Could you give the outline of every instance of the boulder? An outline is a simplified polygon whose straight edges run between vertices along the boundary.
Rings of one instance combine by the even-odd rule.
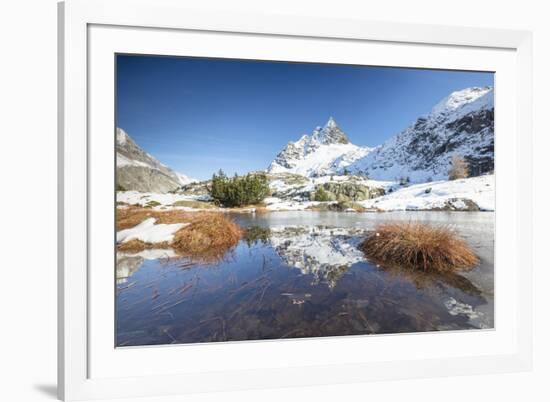
[[[371,187],[361,184],[349,182],[337,183],[339,182],[328,182],[321,185],[327,194],[330,201],[360,201],[378,197],[385,194],[384,189],[380,188]],[[320,187],[318,186],[316,190]]]

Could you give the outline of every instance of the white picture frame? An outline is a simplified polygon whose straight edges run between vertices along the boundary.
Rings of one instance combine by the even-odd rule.
[[[530,32],[351,20],[333,20],[275,15],[246,15],[186,8],[183,2],[175,0],[70,0],[59,4],[59,293],[58,391],[60,398],[66,400],[155,396],[184,393],[353,382],[373,380],[506,372],[530,369],[532,360],[531,329],[532,187],[531,154],[532,37]],[[108,142],[97,141],[96,131],[112,125],[112,55],[122,51],[140,53],[210,55],[289,60],[356,62],[358,57],[351,48],[367,46],[371,63],[436,68],[489,69],[496,71],[497,135],[497,209],[496,274],[503,305],[497,303],[496,329],[488,332],[383,336],[338,337],[320,340],[264,341],[115,350],[108,342],[113,339],[110,298],[100,301],[93,294],[108,292],[111,283],[103,285],[104,275],[96,275],[92,267],[101,256],[96,241],[113,222],[102,205],[103,194],[97,178],[112,177],[112,167],[102,164],[103,156],[113,152]],[[507,179],[507,189],[514,195],[506,200],[499,196],[498,174]],[[194,369],[180,369],[172,357],[177,355],[197,363]],[[392,356],[374,353],[375,349],[382,353],[391,347],[395,353],[408,347],[415,353]],[[450,342],[463,346],[444,356],[437,350]],[[368,350],[372,349],[368,359],[362,353],[346,353],[344,357],[339,351]],[[144,370],[138,363],[154,368],[162,361],[162,369]],[[106,218],[90,223],[90,213]],[[329,56],[320,56],[321,49],[333,49]],[[215,43],[229,37],[222,47],[216,49]],[[112,208],[112,194],[103,206]],[[322,358],[315,354],[320,346],[325,351]],[[421,345],[431,345],[433,351],[426,351]],[[257,355],[266,356],[263,362],[257,362]],[[112,183],[106,183],[106,189],[112,192]],[[182,42],[190,45],[182,50]]]

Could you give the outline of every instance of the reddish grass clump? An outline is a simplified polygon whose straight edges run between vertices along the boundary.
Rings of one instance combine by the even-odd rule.
[[[189,225],[175,233],[174,239],[170,245],[173,248],[179,253],[186,256],[207,261],[213,261],[221,259],[227,251],[236,246],[243,235],[243,230],[231,219],[222,213],[199,213],[194,216]]]
[[[223,213],[211,212],[188,212],[177,210],[160,211],[136,207],[132,207],[124,209],[118,209],[116,216],[116,227],[117,231],[134,227],[150,217],[156,218],[156,224],[163,224],[186,223],[187,225],[175,233],[172,242],[152,243],[147,243],[137,239],[122,243],[117,246],[118,251],[137,252],[154,248],[173,248],[178,255],[206,262],[214,262],[219,260],[232,248],[237,245],[244,233],[240,226]]]
[[[392,265],[403,266],[409,268],[438,271],[447,271],[455,269],[467,269],[472,268],[479,263],[479,259],[465,241],[448,228],[416,223],[394,223],[379,225],[373,234],[360,244],[360,249],[372,260]]]

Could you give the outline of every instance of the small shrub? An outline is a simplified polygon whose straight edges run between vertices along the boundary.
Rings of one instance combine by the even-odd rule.
[[[154,200],[150,200],[152,201],[148,201],[145,205],[145,208],[152,208],[158,206],[162,205],[161,204],[160,202]]]
[[[117,183],[116,187],[116,191],[127,191],[127,189],[123,186],[122,185]]]
[[[454,180],[469,177],[469,166],[467,162],[463,157],[456,156],[452,158],[451,167],[449,173],[449,180]]]
[[[317,189],[313,195],[313,201],[325,202],[326,201],[331,201],[330,194],[329,196],[328,192],[321,186],[317,188]]]
[[[447,271],[460,268],[465,269],[472,268],[479,263],[479,259],[465,241],[448,228],[438,227],[416,223],[401,224],[394,223],[379,225],[373,234],[360,244],[360,248],[369,258],[382,263],[427,271]]]
[[[260,203],[265,197],[269,195],[269,186],[267,177],[264,173],[254,174],[248,174],[244,176],[238,176],[236,175],[232,178],[227,177],[221,169],[218,174],[214,174],[209,188],[208,189],[210,196],[217,202],[226,207],[237,207],[245,205]]]

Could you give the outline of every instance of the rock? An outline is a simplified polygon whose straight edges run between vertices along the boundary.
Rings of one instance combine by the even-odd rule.
[[[322,187],[328,195],[329,200],[334,201],[360,201],[378,197],[385,194],[384,189],[371,187],[362,184],[347,182],[340,183],[334,182],[329,182],[322,184]]]
[[[187,195],[208,195],[209,193],[208,189],[211,184],[211,180],[207,180],[209,181],[196,182],[187,184],[181,187],[181,193]]]
[[[480,211],[479,206],[473,201],[469,199],[465,198],[451,198],[445,202],[444,207],[440,210],[451,211],[468,211],[466,212]]]
[[[333,203],[329,204],[327,209],[331,211],[342,212],[364,212],[366,209],[361,205],[355,202],[349,201],[341,201],[337,203]]]
[[[173,178],[158,170],[143,166],[124,166],[116,168],[117,183],[125,189],[143,192],[165,193],[176,189],[180,186]]]

